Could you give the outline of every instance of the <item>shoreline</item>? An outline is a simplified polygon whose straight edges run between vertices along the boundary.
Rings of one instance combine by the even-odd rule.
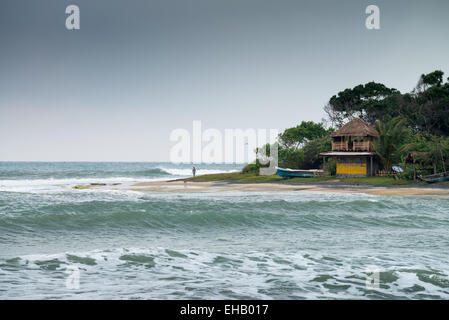
[[[176,180],[141,182],[132,185],[131,190],[139,191],[160,192],[166,191],[197,192],[211,193],[218,192],[312,192],[347,193],[362,193],[371,195],[386,196],[396,196],[441,197],[449,197],[449,185],[440,186],[422,185],[384,186],[342,184],[336,183],[298,182],[242,182],[229,180],[211,181],[197,181],[186,179],[176,179]]]

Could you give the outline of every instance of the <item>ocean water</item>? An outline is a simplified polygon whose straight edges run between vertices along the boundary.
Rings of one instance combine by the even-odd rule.
[[[238,192],[216,193],[149,192],[134,191],[122,186],[141,181],[174,179],[190,175],[192,166],[163,163],[22,163],[0,162],[0,299],[295,299],[449,299],[449,199],[440,198],[394,197],[312,192]],[[234,171],[242,167],[237,165],[199,165],[197,174]],[[77,190],[72,187],[82,183],[123,183],[118,187]],[[67,282],[79,275],[79,287]]]

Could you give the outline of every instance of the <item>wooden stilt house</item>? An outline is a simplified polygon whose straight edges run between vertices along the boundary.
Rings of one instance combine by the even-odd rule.
[[[324,159],[324,165],[328,156],[335,159],[337,163],[336,174],[340,177],[374,176],[378,168],[378,165],[372,145],[374,138],[378,136],[377,131],[360,118],[355,118],[344,125],[338,130],[332,133],[332,151],[321,153]]]

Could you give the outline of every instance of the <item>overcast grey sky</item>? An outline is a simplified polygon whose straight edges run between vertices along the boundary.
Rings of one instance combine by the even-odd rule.
[[[191,129],[192,120],[201,120],[204,128],[274,128],[283,129],[307,120],[320,121],[325,115],[323,107],[331,96],[346,88],[371,81],[380,82],[403,91],[409,91],[415,86],[420,74],[440,69],[449,74],[449,0],[416,1],[406,0],[343,0],[339,1],[307,0],[69,0],[0,0],[0,160],[81,161],[168,161],[171,144],[169,140],[170,131],[177,128]],[[79,5],[81,15],[81,30],[68,31],[65,27],[65,7],[71,4]],[[365,7],[371,4],[379,5],[381,13],[381,30],[365,29]]]

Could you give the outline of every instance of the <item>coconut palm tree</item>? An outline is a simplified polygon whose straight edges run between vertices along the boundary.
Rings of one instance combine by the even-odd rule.
[[[388,117],[384,117],[382,121],[376,120],[375,127],[379,135],[373,142],[374,150],[381,161],[385,170],[391,170],[393,164],[400,159],[401,149],[403,143],[409,132],[406,126],[406,119],[399,117],[392,118]]]

